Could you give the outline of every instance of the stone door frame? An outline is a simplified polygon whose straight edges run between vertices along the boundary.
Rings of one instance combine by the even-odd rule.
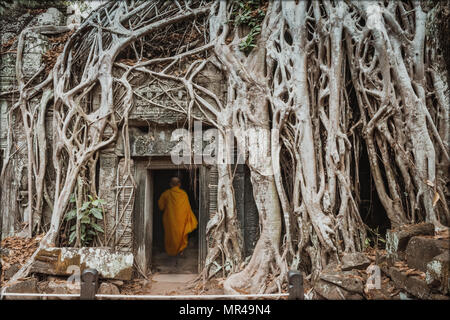
[[[209,216],[209,168],[204,165],[177,165],[171,162],[169,157],[164,157],[160,159],[152,159],[152,157],[143,157],[141,158],[133,157],[135,162],[135,176],[137,187],[134,210],[133,228],[134,236],[134,249],[136,265],[142,273],[147,273],[150,269],[152,263],[153,227],[153,194],[153,172],[157,170],[169,170],[178,169],[183,170],[194,169],[198,169],[199,179],[199,205],[198,244],[198,272],[200,273],[204,265],[207,251],[206,232],[206,226]]]

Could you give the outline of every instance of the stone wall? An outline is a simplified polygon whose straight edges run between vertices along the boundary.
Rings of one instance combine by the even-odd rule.
[[[17,116],[17,113],[9,118],[8,112],[13,104],[11,97],[3,96],[0,99],[0,152],[2,166],[6,161],[5,157],[8,144],[8,127],[13,128],[14,136],[11,161],[7,171],[5,171],[5,181],[9,182],[7,186],[2,186],[1,193],[1,200],[3,204],[0,208],[2,239],[15,233],[20,230],[28,212],[24,210],[27,202],[26,167],[26,144],[24,140],[22,122],[21,118]],[[50,8],[43,13],[35,13],[19,10],[8,12],[8,15],[0,17],[1,40],[0,69],[0,92],[12,91],[17,89],[16,77],[15,72],[17,40],[21,32],[28,27],[46,25],[64,25],[66,20],[66,14],[55,8]],[[49,49],[50,44],[47,36],[32,32],[28,32],[25,40],[23,58],[23,70],[26,81],[40,69],[44,53]],[[50,215],[48,206],[44,206],[44,224],[49,221]],[[30,104],[37,104],[39,100],[32,100]],[[50,119],[46,121],[47,126],[51,123]],[[10,42],[11,46],[2,46]],[[48,117],[51,117],[51,111],[49,111]],[[43,73],[40,80],[43,80]],[[51,139],[51,133],[48,138]]]
[[[186,115],[177,111],[180,107],[186,110],[188,101],[187,93],[180,83],[169,80],[156,82],[146,76],[142,78],[136,90],[135,103],[129,118],[130,145],[132,158],[140,161],[146,159],[150,161],[156,157],[168,157],[173,147],[179,141],[171,141],[172,133],[176,128],[186,127],[187,120]],[[100,244],[129,251],[132,249],[134,224],[132,212],[126,212],[125,217],[120,225],[116,226],[124,200],[128,201],[127,197],[118,196],[118,188],[122,187],[120,165],[123,161],[123,141],[119,139],[116,144],[110,146],[100,153],[98,179],[99,196],[105,201],[105,224],[106,236],[99,240]],[[26,203],[26,146],[21,138],[22,131],[21,119],[12,118],[15,137],[23,143],[17,146],[17,150],[7,175],[12,183],[1,193],[2,209],[2,223],[3,237],[16,233],[21,227],[27,213],[23,209]],[[0,23],[2,31],[1,38],[2,43],[15,40],[9,51],[0,55],[0,88],[2,92],[14,90],[16,86],[15,79],[15,50],[20,32],[28,27],[42,25],[63,25],[69,22],[66,13],[50,7],[47,11],[36,14],[20,12],[16,16],[2,17]],[[246,255],[250,254],[259,230],[258,216],[253,199],[250,180],[244,166],[240,165],[234,182],[237,196],[237,207],[244,238]],[[24,51],[24,72],[26,77],[31,77],[41,66],[44,54],[49,48],[49,39],[43,35],[31,32],[27,35]],[[196,82],[217,95],[223,103],[226,93],[226,84],[220,72],[208,63],[204,70],[196,76]],[[213,166],[201,171],[206,174],[204,198],[207,203],[202,206],[207,216],[214,214],[216,207],[217,171]],[[12,101],[0,97],[0,147],[3,155],[7,145],[8,111],[12,105]],[[52,135],[52,109],[47,112],[46,131],[51,141]],[[45,220],[50,220],[51,213],[46,205],[44,211]],[[192,115],[198,119],[202,119],[202,114],[197,110],[192,110]],[[48,194],[53,195],[53,187],[49,186]],[[216,103],[208,97],[204,97],[211,104]],[[147,197],[148,193],[144,193],[135,197]],[[123,233],[125,237],[117,238],[117,233]],[[143,203],[141,199],[133,199],[133,202]],[[95,108],[96,101],[94,97],[93,103]],[[169,91],[171,97],[166,96]],[[49,153],[51,160],[51,149]]]

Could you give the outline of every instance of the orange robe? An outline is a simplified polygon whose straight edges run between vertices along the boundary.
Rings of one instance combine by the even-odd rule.
[[[173,187],[165,191],[160,197],[158,201],[159,210],[164,211],[163,216],[163,224],[165,233],[164,237],[165,243],[165,248],[167,253],[173,257],[185,249],[188,243],[188,234],[197,228],[198,222],[191,208],[187,193],[178,187]]]

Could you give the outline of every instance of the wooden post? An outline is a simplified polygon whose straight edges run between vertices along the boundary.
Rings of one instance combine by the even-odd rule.
[[[289,300],[304,300],[303,278],[303,277],[302,273],[296,270],[290,270],[288,273],[288,280]]]
[[[85,269],[82,273],[81,277],[80,300],[95,300],[95,295],[97,291],[98,287],[98,271],[95,269]]]

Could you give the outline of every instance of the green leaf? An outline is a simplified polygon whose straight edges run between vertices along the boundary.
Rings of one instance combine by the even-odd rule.
[[[102,210],[98,208],[91,208],[89,212],[96,218],[100,220],[104,219],[103,218],[102,214]]]
[[[83,216],[80,221],[82,225],[83,224],[90,224],[91,222],[91,220],[89,216]]]
[[[73,231],[76,230],[76,225],[73,225],[70,229],[69,231]]]
[[[98,234],[93,230],[89,230],[88,229],[87,234],[90,235],[96,236]]]
[[[91,202],[84,202],[80,210],[83,211],[84,211],[89,207],[90,203]]]
[[[75,203],[76,201],[75,193],[72,193],[70,197],[70,203]]]
[[[96,207],[99,205],[99,200],[97,199],[93,201],[92,200],[92,205]]]
[[[65,220],[69,221],[75,218],[76,216],[76,209],[71,209],[73,210],[68,211],[65,216]]]
[[[69,237],[69,244],[73,243],[76,238],[76,233],[75,231],[71,233]]]
[[[104,233],[104,230],[98,225],[94,223],[92,223],[91,226],[96,230],[102,233]]]

